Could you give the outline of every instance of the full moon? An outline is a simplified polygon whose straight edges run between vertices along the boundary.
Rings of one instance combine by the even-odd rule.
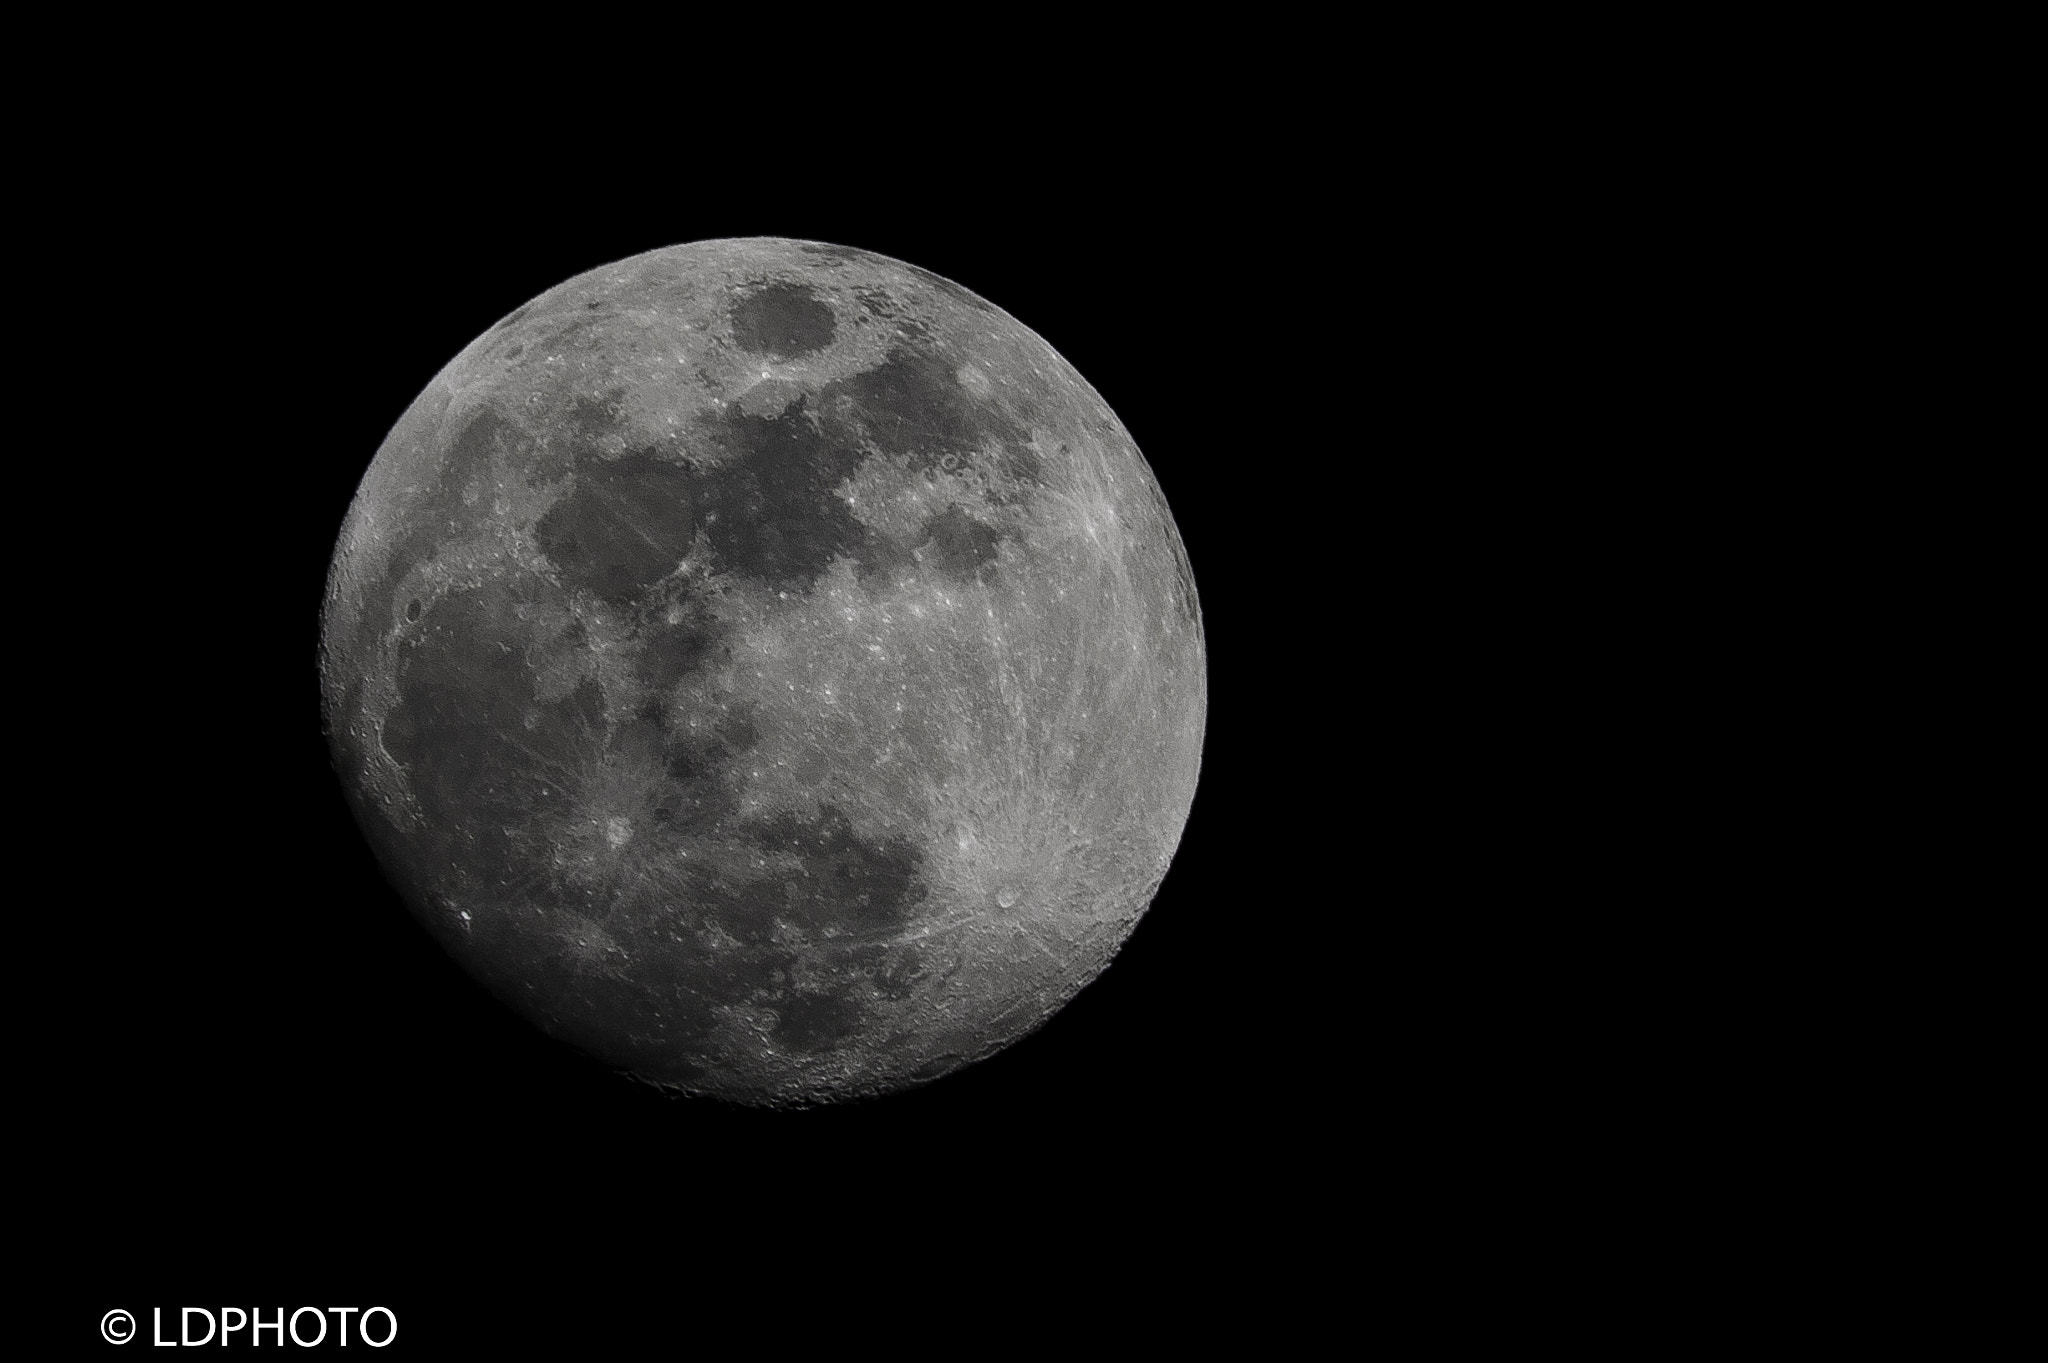
[[[661,1088],[771,1107],[887,1093],[936,1079],[1028,1034],[1103,970],[1150,903],[1180,839],[1196,788],[1206,713],[1204,632],[1187,556],[1160,488],[1130,435],[1095,390],[1037,334],[963,286],[898,261],[840,245],[765,238],[699,242],[646,253],[571,279],[504,317],[448,363],[398,420],[362,478],[333,555],[322,617],[322,705],[337,774],[387,875],[431,934],[493,993],[546,1032]]]

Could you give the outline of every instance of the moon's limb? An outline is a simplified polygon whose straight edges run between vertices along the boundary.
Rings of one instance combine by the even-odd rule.
[[[1206,704],[1202,624],[1189,566],[1161,493],[1132,439],[1099,396],[1037,335],[959,286],[883,257],[817,244],[750,238],[658,250],[570,280],[504,319],[449,364],[398,422],[366,475],[340,535],[323,620],[323,697],[338,768],[385,866],[438,939],[516,1008],[602,1059],[660,1084],[757,1103],[805,1103],[920,1083],[996,1050],[1040,1023],[1105,965],[1149,902],[1179,839],[1195,789]]]

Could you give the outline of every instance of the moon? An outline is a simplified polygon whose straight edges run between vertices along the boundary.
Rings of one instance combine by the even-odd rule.
[[[1197,785],[1207,703],[1203,622],[1185,549],[1159,486],[1131,436],[1096,391],[1039,336],[965,287],[892,258],[825,243],[751,237],[658,249],[573,278],[504,317],[447,364],[400,418],[366,470],[337,539],[320,623],[323,714],[336,772],[387,876],[440,944],[512,1009],[605,1065],[666,1089],[763,1106],[802,1106],[907,1089],[989,1056],[1037,1027],[1104,969],[1150,903],[1182,835]]]

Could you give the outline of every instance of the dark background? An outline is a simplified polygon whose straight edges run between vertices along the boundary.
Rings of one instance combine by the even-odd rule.
[[[1886,248],[1902,181],[1877,101],[1836,98],[1802,48],[1740,26],[1679,42],[1451,17],[1443,36],[1347,35],[1257,15],[1127,26],[1006,12],[932,63],[922,21],[744,13],[745,43],[636,34],[607,16],[544,15],[526,60],[496,58],[473,25],[453,60],[372,24],[98,26],[80,42],[34,45],[9,169],[11,256],[10,639],[15,670],[15,1052],[10,1247],[29,1262],[16,1311],[80,1352],[106,1308],[388,1304],[414,1354],[782,1353],[792,1333],[894,1354],[990,1352],[1028,1334],[1087,1349],[1394,1344],[1602,1337],[1784,1333],[1775,1308],[1819,1303],[1818,1334],[1924,1301],[1919,1238],[1892,1167],[1947,1167],[1884,1143],[1931,1109],[1903,1066],[1951,1064],[1936,971],[1872,960],[1857,871],[1886,879],[1925,839],[1839,845],[1836,734],[1897,641],[1832,671],[1837,617],[1876,557],[1828,539],[1867,480],[1856,416],[1895,412],[1839,329],[1899,307]],[[960,281],[1040,332],[1107,398],[1150,459],[1185,536],[1209,632],[1210,712],[1201,787],[1171,876],[1115,964],[1036,1036],[928,1089],[846,1109],[773,1115],[660,1099],[541,1045],[440,958],[379,879],[343,805],[318,732],[317,601],[347,499],[389,427],[438,368],[494,319],[578,271],[673,242],[758,233],[876,249]],[[320,80],[313,68],[348,38],[389,49]],[[1819,1278],[1862,1255],[1888,1261],[1843,1297]],[[1830,174],[1877,131],[1869,190]],[[1864,520],[1911,551],[1926,517]],[[793,53],[832,58],[831,79],[807,80]],[[1864,386],[1824,381],[1839,351]]]
[[[388,1304],[416,1353],[535,1342],[578,1357],[710,1349],[776,1353],[793,1330],[895,1352],[986,1351],[1025,1333],[1156,1349],[1167,1336],[1262,1349],[1500,1329],[1524,1341],[1547,1311],[1578,1335],[1662,1276],[1706,1285],[1678,1328],[1720,1316],[1773,1220],[1738,1225],[1735,1270],[1697,1274],[1662,1253],[1743,1216],[1742,1154],[1781,1148],[1777,1113],[1725,1101],[1743,1062],[1700,1059],[1757,1005],[1736,969],[1686,993],[1716,951],[1779,960],[1772,927],[1728,921],[1728,900],[1777,919],[1770,878],[1723,895],[1710,879],[1750,833],[1741,801],[1698,819],[1670,799],[1672,785],[1713,790],[1726,746],[1750,787],[1772,769],[1707,723],[1727,698],[1685,692],[1722,648],[1664,559],[1714,575],[1749,549],[1684,529],[1702,493],[1776,504],[1774,427],[1721,436],[1778,301],[1724,289],[1746,260],[1686,231],[1722,194],[1594,80],[1580,128],[1550,117],[1572,72],[1542,59],[1499,89],[1465,33],[1434,55],[1225,18],[1202,49],[1142,25],[1132,54],[1051,23],[1043,71],[1007,89],[972,66],[906,69],[843,17],[824,42],[847,66],[827,101],[776,64],[779,16],[755,16],[749,56],[593,41],[578,15],[543,62],[356,70],[308,91],[298,54],[252,64],[224,37],[225,76],[150,48],[144,102],[109,110],[98,38],[66,104],[22,119],[29,178],[14,219],[51,239],[16,258],[17,407],[54,418],[47,444],[17,450],[15,615],[26,749],[16,911],[29,1156],[15,1161],[24,1253],[70,1297],[58,1332],[75,1343],[107,1308]],[[440,367],[496,318],[579,271],[678,241],[762,233],[875,249],[960,281],[1044,336],[1106,397],[1150,460],[1188,545],[1209,635],[1210,708],[1201,784],[1177,859],[1152,909],[1110,969],[1034,1037],[926,1089],[848,1108],[779,1115],[662,1099],[552,1049],[470,987],[384,887],[340,797],[318,729],[317,610],[333,540],[357,481],[393,422]],[[1737,234],[1768,244],[1782,217],[1728,194]],[[662,108],[615,106],[622,49]],[[483,87],[458,110],[411,108],[464,73]],[[1727,323],[1744,341],[1695,365],[1690,346]],[[734,90],[698,82],[703,66],[733,65]],[[1773,694],[1774,662],[1734,688]]]
[[[1301,602],[1331,591],[1294,554],[1332,531],[1320,479],[1275,481],[1303,460],[1347,457],[1345,360],[1290,298],[1300,221],[1189,163],[1153,166],[1136,156],[1085,176],[878,192],[821,178],[672,186],[472,180],[457,161],[398,173],[187,176],[178,231],[134,246],[183,331],[150,336],[129,360],[151,397],[120,437],[146,475],[124,487],[105,534],[141,585],[93,644],[109,650],[105,741],[127,758],[114,804],[130,835],[100,855],[88,1059],[74,1074],[62,1144],[88,1214],[130,1227],[88,1251],[106,1305],[381,1303],[398,1310],[407,1342],[624,1339],[647,1324],[741,1311],[766,1329],[785,1314],[1052,1275],[1067,1287],[1002,1303],[1021,1327],[1143,1267],[1182,1301],[1248,1286],[1346,1184],[1323,1154],[1359,1094],[1350,1038],[1325,1027],[1366,984],[1322,944],[1361,899],[1356,875],[1329,872],[1326,820],[1358,840],[1339,766],[1361,720],[1356,607],[1336,603],[1338,631],[1303,635]],[[1037,1033],[987,1061],[919,1090],[845,1107],[779,1114],[663,1097],[549,1043],[481,993],[416,927],[355,830],[320,734],[315,648],[328,555],[356,484],[389,428],[442,365],[496,319],[573,274],[665,244],[741,235],[784,235],[873,249],[962,282],[1042,335],[1097,388],[1135,436],[1173,507],[1195,572],[1209,640],[1210,704],[1201,786],[1176,860],[1152,908],[1109,969]]]

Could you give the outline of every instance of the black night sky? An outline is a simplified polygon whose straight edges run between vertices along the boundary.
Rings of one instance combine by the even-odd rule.
[[[1437,45],[1340,41],[1296,15],[1138,24],[1124,53],[1092,22],[1004,12],[934,63],[887,16],[740,14],[751,42],[690,48],[596,16],[544,14],[523,67],[336,20],[306,38],[166,17],[209,61],[131,23],[31,51],[60,78],[16,120],[12,346],[15,407],[56,430],[14,443],[15,838],[16,1020],[15,1311],[53,1342],[21,1356],[100,1354],[102,1313],[202,1308],[390,1307],[417,1357],[786,1356],[800,1336],[893,1357],[980,1355],[1020,1344],[1291,1358],[1321,1347],[1442,1354],[1480,1333],[1581,1340],[1660,1303],[1665,1334],[1800,1296],[1832,1254],[1818,1228],[1892,1214],[1851,1172],[1895,1123],[1819,1124],[1841,1071],[1894,1072],[1883,1029],[1825,992],[1851,975],[1918,998],[1911,969],[1849,970],[1853,930],[1800,954],[1808,884],[1773,868],[1829,799],[1803,755],[1840,716],[1806,706],[1795,648],[1756,623],[1815,599],[1800,575],[1754,553],[1814,455],[1777,412],[1816,298],[1797,196],[1755,168],[1811,147],[1764,110],[1752,147],[1728,132],[1715,48],[1703,84],[1665,79],[1665,47],[1625,60],[1545,17],[1577,58],[1467,20]],[[551,1044],[475,986],[413,920],[355,825],[320,729],[320,603],[343,514],[385,435],[439,369],[496,320],[577,273],[682,241],[751,236],[802,238],[880,252],[962,284],[1040,334],[1106,399],[1149,462],[1185,541],[1206,628],[1209,703],[1200,783],[1176,858],[1151,908],[1109,968],[1034,1035],[922,1090],[780,1114],[663,1096]],[[401,60],[311,69],[359,27]],[[807,38],[838,70],[809,80],[788,49]],[[994,67],[1041,33],[1028,83]],[[1863,560],[1824,552],[1833,593]],[[461,108],[414,107],[471,76]]]
[[[1331,659],[1276,626],[1302,507],[1274,517],[1275,471],[1301,456],[1274,415],[1303,400],[1304,356],[1263,302],[1276,259],[1217,239],[1221,209],[1185,183],[1170,205],[1143,182],[1096,179],[1034,207],[994,193],[929,204],[819,192],[634,195],[568,212],[487,207],[451,184],[407,179],[375,207],[358,196],[377,168],[358,166],[346,184],[289,176],[264,195],[221,184],[163,287],[168,302],[196,319],[187,338],[157,338],[162,407],[134,437],[166,452],[146,501],[123,515],[143,592],[118,641],[133,751],[135,837],[108,855],[93,964],[90,1078],[69,1089],[67,1158],[110,1177],[86,1199],[136,1229],[92,1251],[108,1305],[361,1299],[398,1307],[412,1342],[456,1340],[458,1327],[507,1338],[571,1340],[598,1306],[680,1321],[708,1308],[699,1293],[747,1303],[836,1291],[908,1293],[975,1260],[992,1275],[1051,1256],[1093,1274],[1120,1256],[1241,1254],[1208,1241],[1265,1209],[1288,1170],[1270,1159],[1325,1101],[1296,1091],[1300,992],[1346,988],[1300,933],[1318,917],[1354,912],[1356,893],[1312,900],[1273,824],[1307,794],[1265,758],[1326,700]],[[1038,331],[1102,393],[1145,452],[1177,518],[1200,589],[1211,663],[1208,730],[1200,788],[1177,858],[1152,908],[1108,971],[1033,1036],[925,1089],[841,1107],[780,1114],[670,1098],[617,1078],[548,1041],[489,999],[417,928],[354,826],[321,736],[315,650],[328,555],[357,481],[390,426],[442,364],[497,318],[574,273],[676,241],[773,233],[867,248],[961,281]],[[644,1277],[692,1285],[683,1295],[628,1287]]]

